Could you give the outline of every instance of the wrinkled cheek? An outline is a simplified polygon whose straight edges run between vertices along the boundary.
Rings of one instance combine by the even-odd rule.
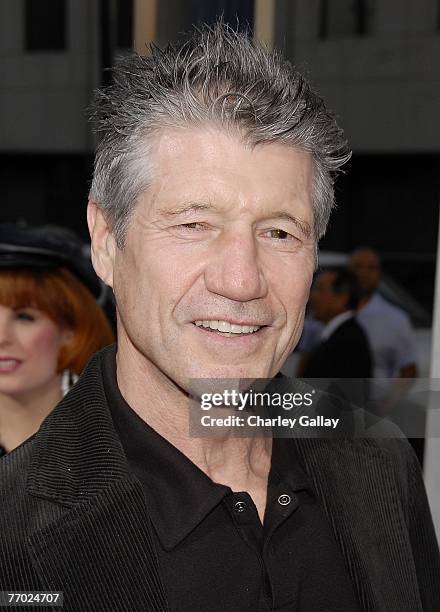
[[[297,288],[297,299],[293,303],[291,302],[287,310],[287,321],[288,337],[289,339],[287,343],[295,345],[298,341],[303,329],[306,306],[309,296],[309,286]]]

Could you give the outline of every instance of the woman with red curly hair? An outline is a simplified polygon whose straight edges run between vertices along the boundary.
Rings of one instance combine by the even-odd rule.
[[[53,228],[25,228],[1,225],[0,233],[0,454],[13,450],[36,432],[45,418],[72,386],[93,354],[114,340],[112,329],[104,313],[91,292],[97,285],[79,246],[70,233]]]

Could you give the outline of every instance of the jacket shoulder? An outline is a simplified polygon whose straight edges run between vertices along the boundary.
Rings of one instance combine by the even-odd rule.
[[[28,590],[50,590],[50,585],[42,584],[39,576],[34,567],[30,550],[28,546],[28,538],[36,530],[42,528],[52,521],[59,518],[61,511],[60,507],[45,500],[41,500],[29,495],[26,489],[30,466],[35,453],[36,445],[35,436],[0,460],[0,583],[3,589]]]

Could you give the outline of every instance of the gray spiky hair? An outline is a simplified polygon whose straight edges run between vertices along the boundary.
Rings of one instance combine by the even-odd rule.
[[[94,173],[90,196],[104,211],[119,246],[123,247],[126,229],[138,198],[151,182],[151,168],[148,163],[149,143],[154,132],[166,128],[211,125],[238,134],[247,146],[271,142],[282,142],[311,153],[314,161],[313,209],[315,238],[319,239],[324,234],[334,202],[333,182],[336,171],[350,158],[350,151],[334,116],[326,108],[323,101],[310,87],[306,79],[276,52],[272,52],[256,43],[246,34],[238,33],[220,21],[213,25],[194,29],[181,46],[169,46],[162,50],[152,44],[150,54],[145,56],[134,54],[122,59],[113,70],[113,84],[97,92],[89,113],[101,138],[96,152]]]

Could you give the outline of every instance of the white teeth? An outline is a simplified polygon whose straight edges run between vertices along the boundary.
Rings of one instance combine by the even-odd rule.
[[[224,333],[241,334],[245,334],[252,333],[259,330],[261,326],[243,325],[232,324],[227,321],[223,320],[197,320],[193,322],[197,326],[217,330]]]
[[[16,360],[12,360],[0,359],[0,365],[7,367],[16,365],[19,362]]]
[[[226,321],[218,321],[217,329],[222,332],[231,332],[231,327],[232,327],[230,323]]]

